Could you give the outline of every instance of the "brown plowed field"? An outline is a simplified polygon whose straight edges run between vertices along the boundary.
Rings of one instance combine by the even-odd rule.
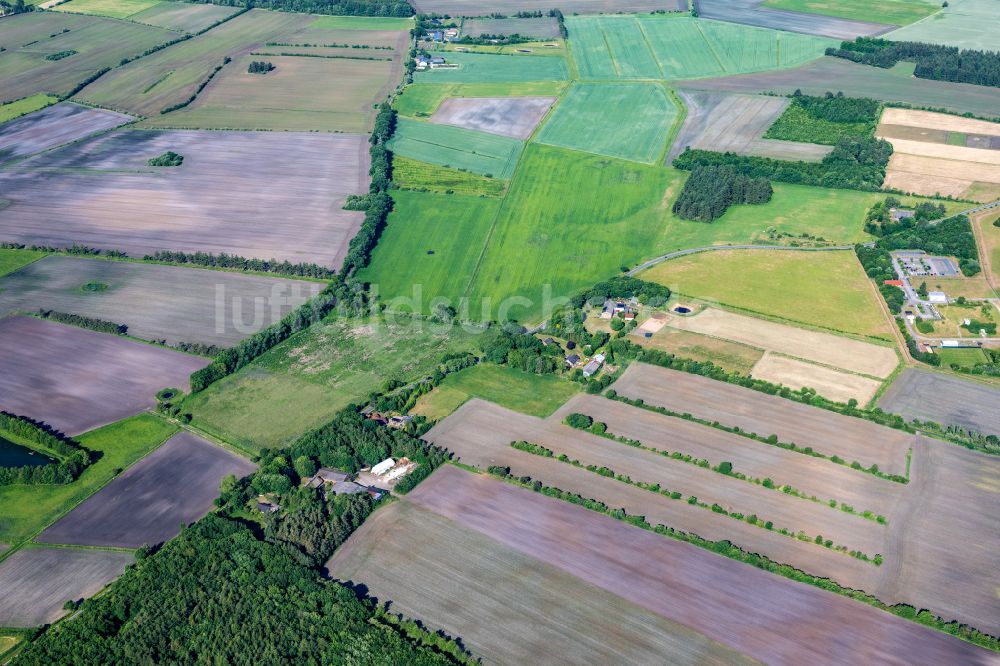
[[[468,402],[429,432],[426,439],[455,453],[462,462],[485,469],[491,465],[509,466],[514,476],[527,476],[558,488],[602,501],[612,508],[622,508],[630,515],[643,515],[652,524],[663,524],[713,540],[728,539],[743,547],[797,567],[856,586],[873,585],[877,567],[809,542],[800,541],[777,533],[777,528],[803,529],[812,536],[818,533],[839,543],[853,539],[864,543],[845,543],[851,548],[860,547],[871,555],[883,552],[878,542],[887,538],[883,527],[869,521],[799,499],[791,498],[681,462],[673,461],[555,423],[522,415],[476,399]],[[511,440],[525,440],[581,460],[585,464],[607,465],[617,473],[628,473],[635,481],[658,482],[667,490],[684,492],[684,499],[676,500],[555,460],[511,448]],[[774,522],[774,532],[686,503],[687,495],[696,495],[701,502],[720,504]],[[832,524],[845,531],[843,537],[826,526]],[[774,494],[774,498],[759,497],[751,491]],[[808,517],[813,517],[821,525],[814,531]],[[659,461],[674,464],[672,470]],[[739,496],[738,502],[726,501]],[[767,515],[772,510],[780,515]]]
[[[256,469],[255,465],[187,432],[180,432],[47,529],[36,540],[40,542],[49,543],[137,548],[145,544],[156,544],[167,540],[178,534],[182,524],[188,524],[202,517],[211,509],[222,478],[230,473],[242,478]]]
[[[528,139],[556,99],[555,97],[505,97],[501,98],[447,98],[429,120],[432,122],[522,139]]]
[[[134,120],[129,116],[101,109],[93,109],[68,102],[64,102],[32,113],[4,124],[0,133],[0,162],[35,153],[69,142],[74,141],[94,133],[116,127]]]
[[[408,495],[406,501],[455,521],[529,557],[536,558],[581,579],[768,664],[845,663],[984,664],[995,662],[995,655],[957,639],[833,594],[780,578],[738,562],[715,556],[695,547],[642,530],[588,510],[489,478],[446,466]]]
[[[487,664],[572,663],[658,663],[668,654],[672,664],[686,665],[754,663],[693,631],[551,565],[521,553],[453,521],[404,501],[377,510],[326,563],[331,577],[363,585],[381,602],[390,602],[390,611],[403,613],[458,638]]]
[[[279,320],[318,292],[324,284],[222,271],[64,256],[48,256],[0,279],[0,313],[13,310],[32,312],[40,308],[87,316],[128,325],[129,335],[151,340],[165,339],[170,345],[186,341],[230,347],[245,337]],[[107,286],[103,291],[85,291],[82,286],[93,283]]]
[[[115,336],[30,317],[17,316],[0,318],[0,409],[42,421],[67,434],[76,435],[156,406],[155,394],[164,387],[176,387],[188,391],[190,374],[208,364],[209,360]]]
[[[984,434],[1000,435],[1000,389],[956,377],[914,369],[905,369],[878,401],[879,406],[886,411],[900,414],[909,419],[915,418],[968,428]]]
[[[134,560],[131,552],[65,548],[39,548],[29,547],[15,553],[0,564],[0,626],[15,627],[31,627],[53,622],[67,612],[63,610],[64,602],[92,596],[123,572],[124,568]]]
[[[17,172],[0,173],[0,190],[11,203],[0,211],[0,240],[62,247],[77,244],[124,251],[139,256],[159,250],[222,252],[257,258],[309,262],[338,268],[365,214],[341,209],[348,194],[368,192],[368,141],[365,135],[257,132],[135,131],[118,131],[22,161]],[[180,167],[148,167],[147,161],[169,150],[185,156]]]
[[[715,465],[723,461],[732,462],[734,471],[758,478],[771,478],[777,486],[788,484],[797,489],[825,501],[831,499],[850,504],[858,510],[869,510],[889,516],[903,496],[904,485],[887,481],[829,461],[794,452],[741,436],[710,428],[676,417],[670,417],[594,395],[580,394],[575,396],[548,420],[557,423],[573,412],[582,413],[607,424],[609,433],[636,439],[647,446],[671,452],[675,451],[706,459]],[[791,498],[793,504],[807,500]]]
[[[765,436],[776,434],[781,441],[794,443],[803,447],[808,446],[827,455],[838,455],[849,463],[856,460],[866,467],[876,463],[882,471],[903,475],[907,450],[913,445],[914,436],[857,418],[844,417],[828,411],[692,374],[636,363],[631,366],[613,386],[618,393],[629,398],[643,398],[648,404],[661,406],[679,413],[690,413],[700,418],[714,420]]]

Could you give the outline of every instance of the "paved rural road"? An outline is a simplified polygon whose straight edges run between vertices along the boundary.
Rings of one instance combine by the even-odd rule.
[[[674,258],[707,251],[728,250],[774,250],[797,251],[835,251],[852,250],[854,245],[847,245],[820,247],[799,247],[764,245],[722,245],[718,246],[709,246],[682,250],[666,254],[647,261],[627,272],[627,276],[634,276],[640,272],[652,266]]]

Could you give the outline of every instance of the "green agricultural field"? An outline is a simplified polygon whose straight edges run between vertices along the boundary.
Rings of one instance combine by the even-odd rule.
[[[192,413],[194,425],[219,436],[249,451],[285,445],[304,432],[325,423],[340,409],[353,402],[363,401],[372,391],[379,390],[388,379],[415,380],[433,370],[445,354],[473,349],[478,330],[467,330],[459,326],[450,327],[401,315],[394,319],[329,319],[313,326],[270,350],[241,371],[188,398],[183,409]]]
[[[85,101],[109,108],[155,117],[164,109],[187,100],[218,65],[222,65],[225,57],[307,24],[313,17],[288,13],[252,10],[208,32],[115,69],[84,90],[79,96]]]
[[[947,6],[928,18],[890,33],[884,37],[895,40],[925,42],[978,50],[998,50],[997,35],[1000,31],[1000,12],[996,0],[950,0]],[[936,10],[940,5],[936,1],[933,6]]]
[[[557,376],[532,374],[516,369],[488,364],[481,364],[447,376],[438,388],[459,392],[469,396],[489,401],[512,410],[539,417],[545,417],[551,414],[581,389],[579,384]]]
[[[978,364],[988,363],[989,359],[983,350],[978,348],[940,348],[938,352],[942,360],[942,366],[947,368],[953,365],[970,368]]]
[[[368,267],[360,274],[362,279],[376,286],[381,299],[395,309],[411,311],[418,310],[426,314],[431,312],[431,299],[444,296],[455,307],[472,277],[500,206],[497,199],[453,195],[449,196],[417,192],[397,191],[393,193],[395,205]],[[419,289],[419,303],[391,302],[397,298],[414,298],[414,289]],[[471,319],[482,319],[478,312],[469,312]]]
[[[239,7],[191,3],[174,0],[166,0],[155,4],[150,8],[128,17],[130,21],[148,24],[182,32],[195,33],[206,29],[211,25],[239,11]]]
[[[537,135],[537,142],[598,154],[649,163],[659,162],[665,150],[667,138],[678,115],[678,110],[665,89],[658,83],[586,83],[574,85],[560,103]]]
[[[444,51],[449,53],[456,52],[485,53],[492,54],[523,56],[554,57],[564,57],[565,51],[564,43],[559,38],[547,41],[526,42],[506,45],[483,45],[450,43],[444,44]]]
[[[52,7],[56,11],[96,15],[122,19],[126,18],[160,4],[161,0],[71,0]]]
[[[519,96],[559,96],[569,83],[562,81],[540,81],[538,82],[523,82],[448,84],[418,83],[407,86],[394,102],[394,107],[400,115],[413,117],[424,117],[432,115],[447,97],[496,97]]]
[[[761,71],[794,66],[822,56],[826,48],[839,44],[834,40],[795,33],[687,17],[669,17],[590,16],[567,18],[571,49],[581,80],[698,78]]]
[[[544,81],[564,81],[570,79],[564,58],[532,56],[515,56],[471,53],[449,53],[446,57],[448,63],[459,64],[459,69],[438,69],[416,72],[414,79],[416,83],[517,82]]]
[[[753,250],[702,252],[667,261],[642,272],[642,277],[668,286],[679,294],[712,301],[791,321],[864,336],[883,337],[887,336],[887,323],[867,277],[851,250],[811,252]]]
[[[47,253],[39,251],[14,249],[6,249],[0,248],[0,276],[6,275],[19,269],[24,266],[44,257]]]
[[[502,195],[506,189],[504,181],[414,160],[401,155],[395,155],[392,164],[394,185],[404,189],[450,194],[496,197]]]
[[[905,25],[921,19],[940,10],[942,4],[936,0],[879,0],[875,3],[868,0],[765,0],[764,6],[778,9],[819,14],[855,20],[896,25]]]
[[[316,29],[339,30],[358,30],[387,31],[410,30],[414,25],[413,19],[405,18],[383,17],[345,16],[320,16],[309,24],[309,28]]]
[[[0,501],[5,509],[0,514],[0,542],[13,545],[32,537],[109,482],[119,473],[159,446],[177,431],[177,427],[152,414],[140,414],[81,435],[76,438],[84,447],[100,455],[96,461],[85,469],[77,480],[70,484],[42,486],[0,486]]]
[[[634,265],[641,258],[648,257],[669,238],[665,219],[669,217],[669,202],[679,189],[683,177],[679,171],[534,144],[528,147],[500,211],[493,232],[466,293],[471,303],[471,310],[505,314],[521,321],[534,322],[543,316],[545,293],[565,297],[602,279],[618,273],[621,266]]]
[[[41,92],[63,96],[89,77],[104,68],[113,67],[123,59],[137,56],[146,50],[177,38],[177,33],[159,28],[100,17],[45,11],[39,11],[4,17],[0,46],[7,48],[0,55],[0,103],[15,100]],[[46,60],[46,55],[74,51],[72,55],[55,60]]]
[[[0,104],[0,123],[2,123],[41,109],[58,102],[60,98],[42,93],[38,93],[15,101],[4,104]]]
[[[399,118],[394,136],[388,145],[393,152],[413,159],[443,166],[466,170],[473,173],[504,179],[511,178],[524,146],[524,142],[507,137],[438,124]]]

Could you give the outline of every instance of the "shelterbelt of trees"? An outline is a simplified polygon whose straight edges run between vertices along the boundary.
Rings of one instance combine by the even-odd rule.
[[[240,7],[249,6],[265,9],[307,13],[355,16],[409,17],[414,15],[413,8],[404,0],[210,0],[190,0],[194,2]]]
[[[827,48],[826,55],[847,59],[858,63],[884,68],[891,68],[901,61],[912,62],[916,64],[914,75],[919,78],[967,83],[986,86],[1000,87],[1000,52],[972,50],[964,50],[954,47],[916,42],[899,42],[875,38],[858,37],[854,42],[844,41],[839,48]]]

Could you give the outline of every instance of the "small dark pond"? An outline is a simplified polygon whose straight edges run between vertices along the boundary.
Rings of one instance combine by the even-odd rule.
[[[42,466],[53,462],[52,458],[0,437],[0,467]]]
[[[686,314],[691,312],[691,308],[690,308],[683,306],[677,306],[673,308],[675,312],[682,314]]]

